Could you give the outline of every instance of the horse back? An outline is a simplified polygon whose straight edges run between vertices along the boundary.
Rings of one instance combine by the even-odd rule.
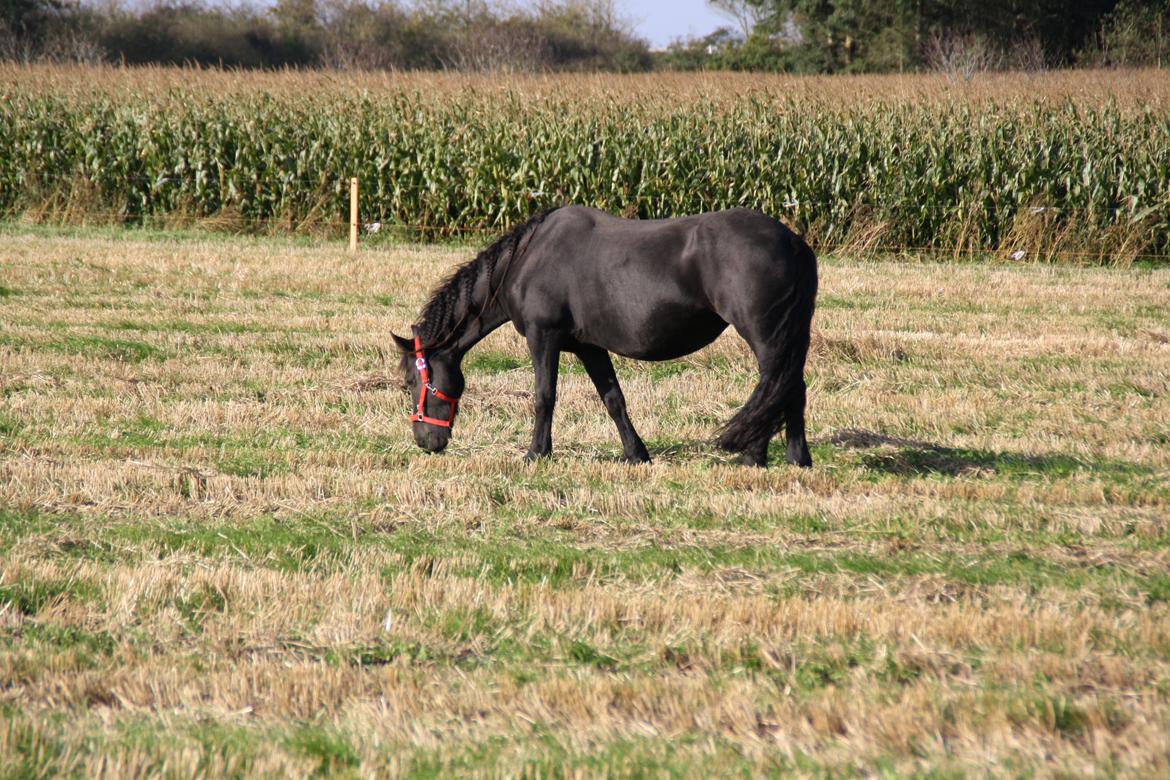
[[[706,345],[745,310],[760,306],[760,297],[782,296],[805,273],[801,266],[815,261],[802,240],[780,222],[759,212],[743,209],[659,220],[627,220],[593,209],[575,206],[555,211],[539,229],[509,287],[514,320],[522,334],[529,324],[570,331],[574,338],[628,356],[651,360],[678,357]]]

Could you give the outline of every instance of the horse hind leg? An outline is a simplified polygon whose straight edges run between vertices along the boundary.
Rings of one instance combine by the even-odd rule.
[[[799,381],[797,386],[791,393],[784,411],[785,416],[786,456],[787,463],[807,468],[812,466],[812,459],[808,447],[805,430],[806,385],[802,377]]]
[[[740,454],[745,465],[763,467],[767,465],[769,443],[785,422],[787,412],[791,405],[781,371],[762,362],[759,381],[746,402],[722,429],[715,443],[727,451]]]
[[[724,427],[716,441],[719,446],[731,452],[741,453],[745,464],[763,467],[767,464],[769,443],[782,427],[786,429],[787,448],[786,457],[788,463],[805,467],[812,465],[805,435],[805,421],[806,387],[803,374],[809,345],[811,306],[808,314],[799,310],[790,312],[778,328],[766,337],[750,328],[736,328],[757,354],[761,378],[746,402]]]

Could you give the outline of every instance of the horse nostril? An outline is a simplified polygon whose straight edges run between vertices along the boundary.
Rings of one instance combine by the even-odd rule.
[[[450,436],[435,435],[433,432],[416,428],[414,438],[418,447],[433,453],[439,453],[446,449],[450,439]]]

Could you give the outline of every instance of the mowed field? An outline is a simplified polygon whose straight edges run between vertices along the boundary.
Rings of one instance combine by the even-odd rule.
[[[659,775],[1167,775],[1170,761],[1170,270],[922,263],[825,257],[808,374],[814,469],[740,467],[706,443],[750,391],[756,375],[747,348],[732,334],[682,362],[617,362],[633,418],[656,460],[651,466],[622,465],[616,433],[579,365],[564,358],[551,461],[522,463],[530,432],[532,373],[520,337],[504,328],[468,356],[468,389],[450,451],[431,457],[412,444],[389,331],[405,332],[430,288],[473,249],[383,245],[349,256],[339,244],[134,232],[74,232],[7,226],[0,245],[0,776],[250,776]]]

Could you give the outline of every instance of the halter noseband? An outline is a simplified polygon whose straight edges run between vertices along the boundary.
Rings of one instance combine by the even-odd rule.
[[[437,389],[430,381],[429,365],[424,355],[420,338],[416,332],[414,340],[415,358],[415,366],[420,375],[421,383],[420,391],[415,412],[410,417],[411,422],[418,422],[442,427],[451,428],[456,414],[459,397],[452,397]],[[427,416],[425,412],[425,400],[428,392],[440,400],[447,402],[450,406],[449,418],[441,419]]]

